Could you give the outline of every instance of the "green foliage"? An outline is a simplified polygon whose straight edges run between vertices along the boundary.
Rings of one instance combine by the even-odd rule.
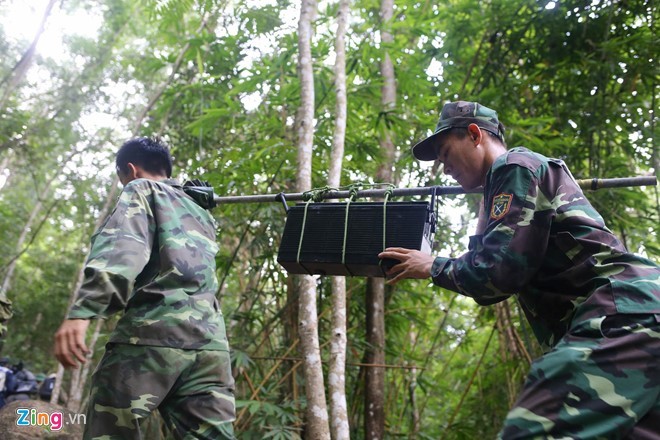
[[[246,438],[257,438],[279,440],[296,440],[300,439],[300,429],[293,426],[299,425],[301,421],[296,414],[295,408],[290,404],[273,404],[261,401],[247,401],[237,400],[236,405],[237,411],[247,410],[247,412],[254,420],[249,429],[242,433]]]

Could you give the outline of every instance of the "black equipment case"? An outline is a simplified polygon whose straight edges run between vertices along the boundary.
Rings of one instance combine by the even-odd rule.
[[[286,222],[277,260],[290,274],[303,274],[384,277],[386,269],[391,267],[397,262],[393,260],[380,260],[377,255],[386,247],[400,247],[419,250],[430,254],[435,230],[435,215],[433,211],[433,202],[350,202],[347,215],[347,203],[303,203],[293,206],[288,209]],[[385,212],[386,222],[382,221]]]

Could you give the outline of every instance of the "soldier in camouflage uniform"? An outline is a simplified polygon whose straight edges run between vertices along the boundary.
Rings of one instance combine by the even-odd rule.
[[[391,271],[393,284],[404,278],[431,278],[435,284],[473,298],[481,305],[493,304],[512,296],[517,298],[545,352],[532,365],[520,397],[507,416],[499,438],[660,439],[660,268],[651,260],[629,253],[605,225],[603,219],[588,201],[563,162],[520,148],[506,149],[502,126],[495,111],[475,103],[459,102],[445,104],[434,134],[413,147],[413,155],[420,160],[439,160],[447,172],[467,190],[483,186],[484,204],[476,236],[471,237],[468,252],[457,258],[433,257],[417,251],[398,248],[387,249],[379,256],[401,260]]]
[[[215,294],[218,288],[215,260],[218,247],[215,241],[215,225],[212,216],[194,201],[171,176],[172,162],[168,149],[150,138],[138,138],[126,142],[116,154],[117,173],[124,187],[114,211],[92,238],[92,247],[84,269],[85,279],[75,302],[55,337],[55,355],[65,367],[77,367],[77,361],[84,362],[87,349],[84,338],[90,319],[109,316],[120,311],[124,312],[110,337],[105,353],[93,375],[85,429],[84,439],[144,439],[143,422],[153,410],[158,409],[176,438],[217,439],[234,438],[232,424],[235,418],[234,383],[231,373],[229,351],[223,318]]]

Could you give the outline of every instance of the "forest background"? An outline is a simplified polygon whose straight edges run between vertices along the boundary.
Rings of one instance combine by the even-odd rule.
[[[183,0],[0,1],[0,273],[3,292],[15,305],[2,355],[23,361],[34,372],[59,373],[58,400],[76,412],[84,408],[89,378],[115,320],[92,324],[87,341],[95,347],[87,368],[62,374],[52,354],[52,338],[79,283],[91,235],[121,191],[114,177],[114,152],[123,141],[134,135],[159,135],[171,145],[177,177],[207,179],[220,196],[291,192],[361,182],[390,182],[400,186],[455,184],[435,166],[414,161],[409,148],[432,130],[443,102],[473,99],[497,110],[506,127],[508,146],[522,146],[565,160],[576,178],[644,176],[660,170],[655,134],[658,91],[657,11],[652,0],[609,1],[455,0],[445,2],[373,0],[326,2]],[[220,205],[212,211],[218,223],[218,294],[227,323],[237,388],[238,418],[235,425],[239,438],[328,438],[383,438],[456,439],[493,438],[517,393],[529,364],[539,351],[514,300],[492,307],[478,307],[473,301],[419,280],[385,287],[380,279],[288,276],[275,260],[286,214],[279,203]],[[657,187],[602,190],[587,195],[628,248],[658,261],[659,205]],[[435,250],[455,256],[463,252],[474,223],[478,195],[442,196]],[[16,23],[18,6],[31,13],[29,23]],[[152,439],[164,436],[159,418],[154,415]],[[15,33],[18,28],[35,29],[28,35]]]

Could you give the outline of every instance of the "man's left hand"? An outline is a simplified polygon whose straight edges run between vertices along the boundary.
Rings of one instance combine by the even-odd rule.
[[[66,319],[55,334],[55,355],[58,360],[64,367],[71,368],[77,368],[78,362],[82,363],[86,362],[86,355],[90,352],[85,343],[85,339],[86,331],[89,325],[89,320],[85,319]]]
[[[385,273],[387,276],[393,275],[395,276],[386,282],[392,285],[403,279],[410,278],[419,279],[430,278],[432,266],[435,259],[432,255],[429,255],[418,250],[407,249],[405,248],[392,247],[386,249],[377,256],[380,258],[388,258],[400,261]]]

